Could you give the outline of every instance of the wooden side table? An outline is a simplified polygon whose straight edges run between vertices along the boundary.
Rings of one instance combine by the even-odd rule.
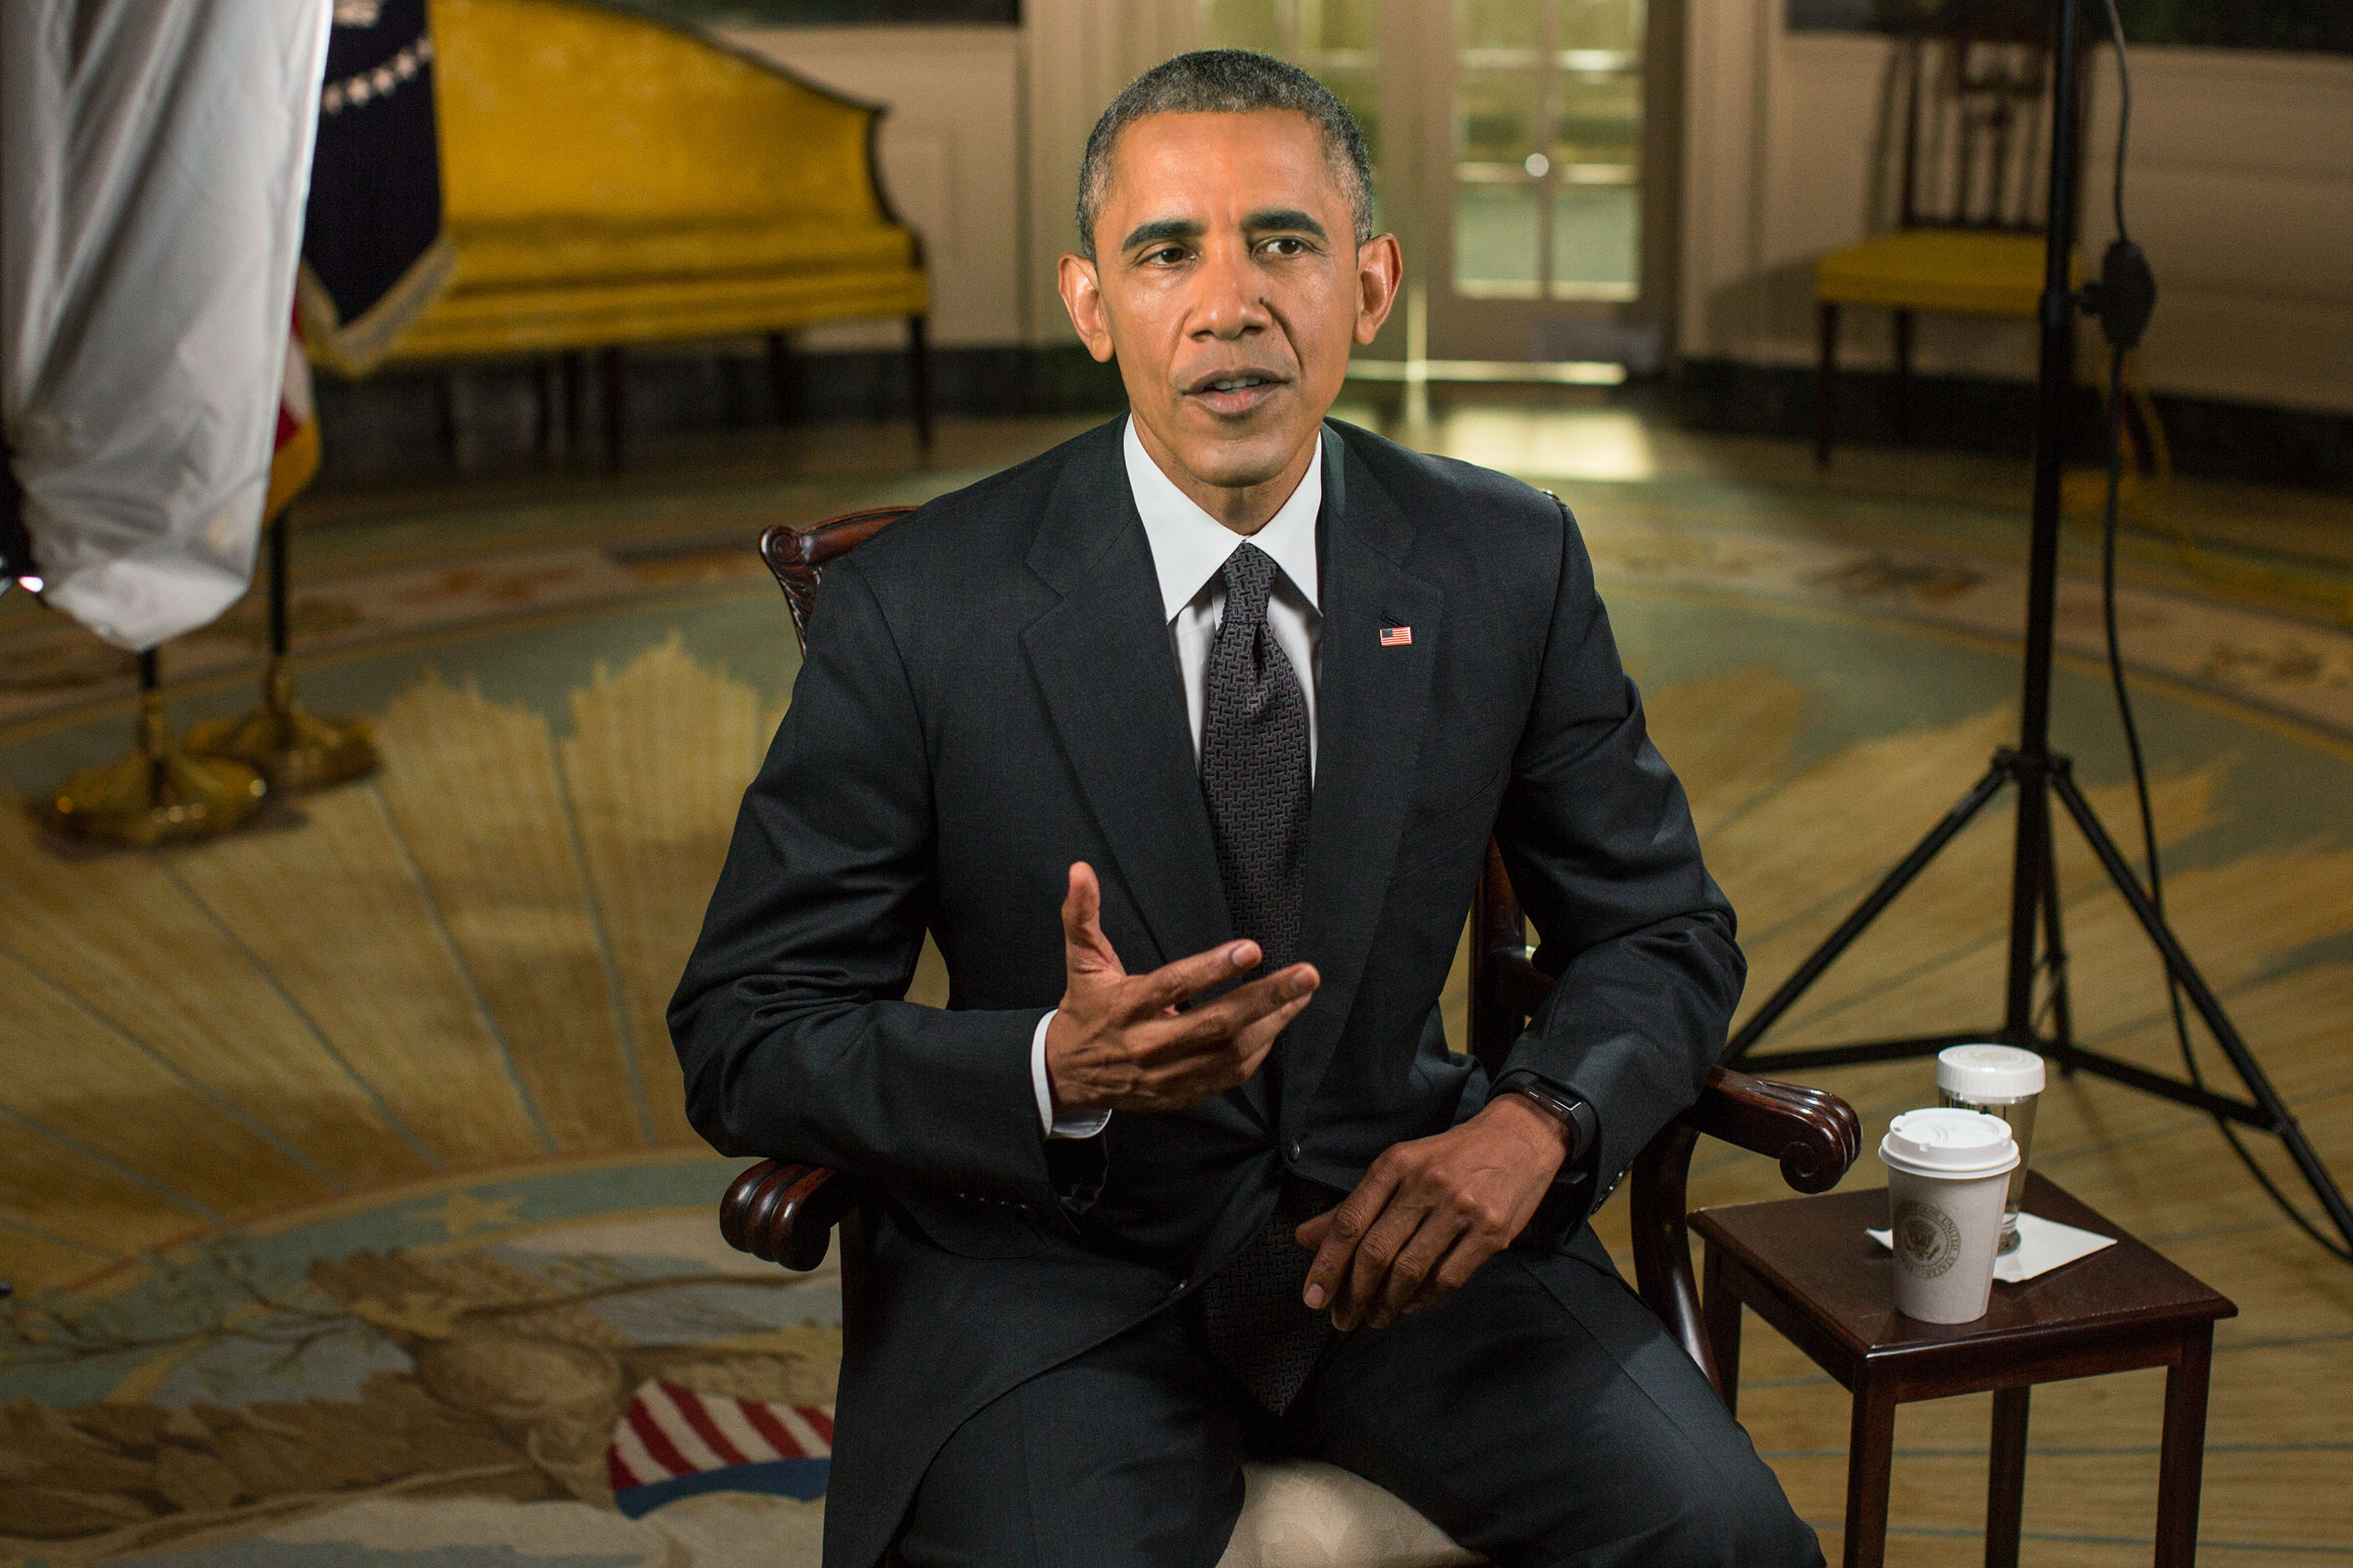
[[[1705,1240],[1704,1314],[1728,1403],[1736,1399],[1742,1306],[1746,1304],[1853,1394],[1843,1562],[1847,1568],[1878,1568],[1884,1559],[1894,1414],[1898,1403],[1989,1391],[1994,1392],[1986,1560],[1989,1568],[2018,1564],[2031,1385],[2158,1365],[2168,1367],[2155,1553],[2157,1568],[2187,1568],[2194,1561],[2213,1322],[2237,1314],[2233,1304],[2038,1174],[2029,1173],[2023,1206],[2031,1214],[2118,1238],[2116,1246],[2020,1285],[1996,1284],[1989,1313],[1972,1323],[1934,1326],[1901,1316],[1893,1309],[1892,1256],[1863,1233],[1887,1224],[1884,1189],[1702,1210],[1689,1223]]]

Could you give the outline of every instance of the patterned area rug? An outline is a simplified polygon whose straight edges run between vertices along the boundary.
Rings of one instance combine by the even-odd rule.
[[[300,595],[310,706],[374,717],[388,761],[375,780],[280,805],[225,842],[153,854],[92,854],[46,840],[20,810],[1,811],[0,1270],[17,1286],[0,1343],[0,1555],[26,1562],[569,1568],[816,1563],[840,1312],[830,1276],[788,1276],[726,1250],[712,1215],[735,1164],[703,1153],[684,1124],[661,1010],[696,929],[738,797],[788,692],[795,664],[784,608],[747,548],[778,497],[737,497],[723,526],[659,498],[499,533],[453,565],[385,561],[317,577]],[[1662,749],[1684,777],[1764,995],[1975,777],[2013,724],[2019,574],[1965,543],[1849,538],[1769,490],[1665,483],[1573,491]],[[2179,925],[2325,1155],[2353,1174],[2353,1068],[2341,1046],[2353,995],[2353,637],[2214,602],[2137,591],[2125,605]],[[2340,1474],[2353,1446],[2353,1277],[2294,1236],[2197,1117],[2101,1083],[2054,1088],[2039,1133],[2038,1166],[2241,1300],[2220,1342],[2205,1515],[2210,1560],[2353,1563]],[[2009,821],[1989,812],[1788,1020],[1788,1044],[1956,1026],[1998,1016]],[[2156,1398],[2128,1379],[2038,1394],[2027,1525],[2040,1561],[2119,1563],[2147,1555]],[[45,616],[0,614],[0,777],[21,796],[121,749],[127,734],[121,662]],[[2077,1026],[2086,1041],[2159,1068],[2172,1049],[2152,963],[2077,844],[2063,846]],[[1793,1351],[1755,1330],[1742,1414],[1835,1556],[1844,1448],[1842,1396]],[[1968,1561],[1983,1468],[1980,1417],[1930,1430],[1908,1411],[1899,1436],[1896,1533],[1907,1562]],[[2086,584],[2068,584],[2056,725],[2120,839],[2135,836]],[[236,622],[174,662],[180,723],[248,703],[252,654]],[[1877,1128],[1928,1094],[1918,1063],[1820,1074]],[[1704,1202],[1771,1196],[1770,1164],[1718,1150],[1700,1160]],[[1885,501],[1856,531],[1924,519]],[[914,995],[944,999],[935,962]]]

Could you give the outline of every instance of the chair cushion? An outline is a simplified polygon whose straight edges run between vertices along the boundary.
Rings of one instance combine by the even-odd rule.
[[[1386,1490],[1337,1467],[1310,1459],[1250,1463],[1245,1468],[1246,1500],[1231,1541],[1218,1568],[1450,1568],[1485,1561],[1460,1548],[1419,1513]]]
[[[859,272],[808,270],[539,287],[522,282],[499,289],[450,290],[436,301],[397,343],[392,358],[405,362],[591,348],[615,344],[714,338],[786,330],[823,321],[912,316],[927,309],[927,280],[920,268],[905,266]]]
[[[672,219],[548,218],[453,224],[451,235],[456,253],[453,292],[531,289],[776,273],[883,273],[902,271],[913,262],[913,237],[908,230],[890,225],[791,222],[747,218]]]
[[[2038,235],[1921,228],[1882,235],[1824,255],[1817,267],[1817,298],[1822,300],[1953,312],[2033,316],[2038,310],[2044,264],[2044,241]],[[2080,257],[2073,259],[2073,269],[2080,278]]]

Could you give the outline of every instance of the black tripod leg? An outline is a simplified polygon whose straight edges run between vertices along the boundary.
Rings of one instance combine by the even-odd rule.
[[[1814,951],[1730,1040],[1722,1061],[1735,1068],[1764,1035],[1995,795],[2012,775],[2006,753],[1889,874],[1822,944]]]
[[[2048,796],[2040,784],[2049,772],[2047,761],[2021,758],[2016,765],[2027,770],[2021,774],[2015,832],[2012,899],[2007,976],[2004,1037],[2010,1045],[2027,1047],[2034,1037],[2033,995],[2039,928],[2048,893],[2052,885],[2051,815]]]
[[[2185,994],[2192,1004],[2300,1170],[2328,1216],[2348,1246],[2353,1246],[2353,1211],[2219,1001],[2181,947],[2068,772],[2055,769],[2050,777],[2053,788]]]
[[[2043,812],[2045,831],[2043,920],[2045,964],[2050,983],[2051,1035],[2063,1070],[2068,1070],[2065,1057],[2074,1047],[2068,982],[2068,959],[2063,938],[2055,846],[2052,842],[2050,813]]]

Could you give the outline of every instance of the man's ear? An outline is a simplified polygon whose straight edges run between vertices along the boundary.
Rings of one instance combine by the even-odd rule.
[[[1382,234],[1357,247],[1358,316],[1354,335],[1356,344],[1371,345],[1393,308],[1402,279],[1402,251],[1393,235]]]
[[[1113,357],[1113,349],[1096,264],[1076,254],[1063,254],[1058,263],[1058,289],[1077,333],[1096,363],[1109,363]]]

